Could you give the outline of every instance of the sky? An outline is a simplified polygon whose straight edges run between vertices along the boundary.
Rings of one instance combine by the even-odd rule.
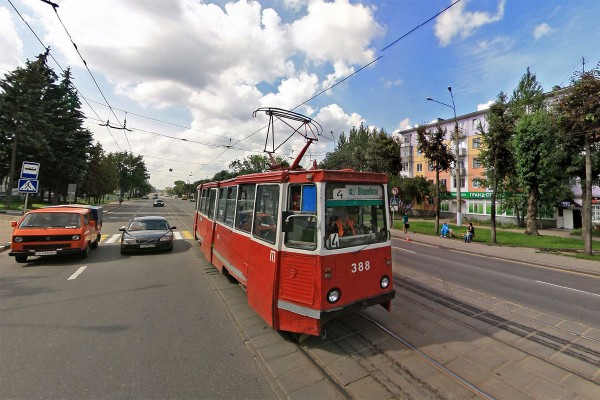
[[[267,135],[265,113],[252,114],[260,107],[275,107],[300,113],[316,121],[323,128],[301,162],[307,168],[333,150],[340,135],[362,124],[391,133],[440,118],[452,118],[453,108],[426,101],[427,96],[449,105],[453,102],[447,87],[451,85],[458,116],[488,107],[502,90],[510,95],[529,66],[545,90],[568,85],[574,72],[597,67],[600,61],[600,1],[592,0],[312,0],[203,1],[193,0],[52,0],[59,7],[53,8],[48,0],[0,0],[0,78],[50,49],[49,66],[59,74],[70,67],[82,101],[85,124],[106,152],[126,151],[142,156],[150,175],[150,183],[158,189],[172,187],[177,180],[193,182],[227,169],[232,161],[263,153],[267,139],[279,147],[275,154],[291,160],[304,147],[304,139],[289,128],[277,122],[274,137]]]

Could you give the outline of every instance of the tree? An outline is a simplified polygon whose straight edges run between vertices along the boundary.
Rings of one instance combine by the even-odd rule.
[[[109,153],[109,160],[116,166],[118,173],[118,185],[120,192],[120,197],[130,197],[140,193],[144,194],[151,191],[151,187],[148,182],[149,176],[142,156],[134,156],[132,153],[126,152]]]
[[[447,132],[439,124],[436,129],[427,131],[424,126],[420,126],[417,130],[417,140],[418,148],[422,153],[425,158],[429,160],[430,164],[430,170],[435,170],[435,230],[436,236],[439,231],[440,203],[440,182],[439,177],[440,171],[448,171],[453,163],[456,161],[455,157],[444,142]]]
[[[365,151],[365,165],[367,170],[372,172],[387,173],[391,175],[398,175],[402,167],[400,152],[400,145],[399,140],[395,139],[390,136],[382,129],[378,132],[374,129],[370,135],[369,145]]]
[[[557,146],[557,138],[554,132],[549,115],[545,110],[539,110],[533,113],[522,116],[517,123],[514,141],[516,164],[516,169],[519,179],[520,185],[527,194],[527,210],[526,235],[539,235],[537,227],[538,204],[541,194],[549,194],[550,190],[560,186],[562,174],[559,169]]]
[[[269,170],[271,166],[271,162],[268,156],[261,155],[251,155],[242,160],[235,160],[230,163],[229,167],[233,172],[234,176],[243,175],[254,173],[264,172]],[[281,165],[286,163],[284,159],[279,156],[275,156],[275,163]]]
[[[399,177],[393,184],[398,188],[399,209],[398,210],[401,215],[413,208],[415,204],[423,203],[427,197],[431,196],[435,191],[434,187],[429,183],[425,177],[421,176],[419,176],[412,178]]]
[[[118,173],[117,166],[112,163],[109,157],[107,157],[101,145],[98,142],[91,150],[88,163],[87,173],[79,191],[86,195],[87,199],[93,199],[93,203],[99,203],[101,199],[104,195],[112,192],[118,188]]]
[[[497,243],[496,236],[496,203],[499,190],[505,187],[504,183],[506,178],[514,173],[515,169],[515,161],[511,140],[514,134],[514,120],[510,112],[506,94],[500,92],[495,103],[491,106],[487,115],[488,122],[487,131],[480,125],[478,129],[481,137],[481,146],[479,154],[479,158],[485,170],[485,178],[483,181],[484,186],[492,190],[491,199],[491,243]]]
[[[350,168],[359,171],[366,171],[367,169],[365,158],[365,152],[369,145],[369,141],[370,137],[368,128],[361,124],[357,130],[354,126],[351,130],[347,138],[343,132],[339,138],[335,150],[327,154],[319,166],[324,169],[339,169]]]
[[[45,167],[43,163],[48,154],[49,142],[47,134],[50,116],[48,112],[50,108],[47,103],[47,92],[56,80],[56,75],[45,64],[47,53],[39,55],[35,61],[27,61],[24,68],[17,68],[14,72],[8,73],[0,83],[0,144],[3,157],[0,163],[0,179],[7,179],[6,203],[10,202],[18,167],[24,161],[33,161],[40,162],[41,168]]]
[[[582,213],[582,232],[584,240],[584,253],[592,255],[592,218],[591,214],[592,186],[594,181],[598,182],[598,177],[600,173],[600,118],[600,72],[597,68],[588,72],[575,75],[572,80],[572,85],[558,101],[556,107],[558,118],[558,124],[561,134],[561,145],[568,149],[571,156],[567,163],[569,170],[581,178],[583,202]]]

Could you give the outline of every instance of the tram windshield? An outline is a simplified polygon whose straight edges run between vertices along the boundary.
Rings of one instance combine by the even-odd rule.
[[[331,249],[365,245],[386,241],[388,237],[388,229],[386,221],[386,212],[384,198],[384,190],[382,185],[369,184],[363,185],[358,184],[328,183],[326,187],[326,232],[325,243],[327,248]]]

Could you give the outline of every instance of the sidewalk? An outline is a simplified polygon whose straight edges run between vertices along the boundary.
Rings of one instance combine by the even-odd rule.
[[[483,243],[474,242],[466,243],[460,238],[445,238],[432,235],[422,234],[409,232],[407,235],[401,230],[395,228],[392,232],[392,236],[399,239],[441,247],[451,250],[460,251],[502,259],[527,263],[555,269],[584,273],[590,275],[600,276],[600,262],[593,260],[578,259],[574,257],[544,253],[536,249],[528,248],[501,246],[502,245],[493,246]],[[549,229],[547,230],[540,230],[540,235],[568,236],[570,232],[556,229]]]

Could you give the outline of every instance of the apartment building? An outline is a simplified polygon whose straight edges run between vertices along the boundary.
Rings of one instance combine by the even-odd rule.
[[[483,177],[484,169],[479,158],[479,150],[482,143],[478,128],[480,126],[487,130],[487,109],[457,116],[458,130],[458,154],[457,161],[450,171],[440,173],[440,181],[450,193],[450,198],[442,200],[440,212],[444,218],[453,218],[458,211],[457,196],[457,188],[460,184],[461,212],[470,220],[489,220],[491,213],[491,191],[481,186],[477,178]],[[417,149],[417,127],[397,132],[400,139],[403,168],[401,175],[408,178],[423,176],[430,182],[435,182],[435,172],[429,162]],[[571,184],[574,198],[559,202],[554,209],[540,216],[539,220],[542,227],[573,229],[581,227],[581,189],[578,181],[572,180]],[[438,125],[447,132],[445,142],[454,153],[455,151],[455,119],[438,120],[425,125],[426,130],[436,129]],[[592,222],[600,227],[600,187],[593,187]],[[516,217],[512,209],[500,213],[498,206],[496,218],[499,222],[516,224]],[[413,209],[416,214],[426,214],[434,209],[433,198],[428,203],[415,205]],[[456,181],[455,169],[460,168],[460,182]]]

